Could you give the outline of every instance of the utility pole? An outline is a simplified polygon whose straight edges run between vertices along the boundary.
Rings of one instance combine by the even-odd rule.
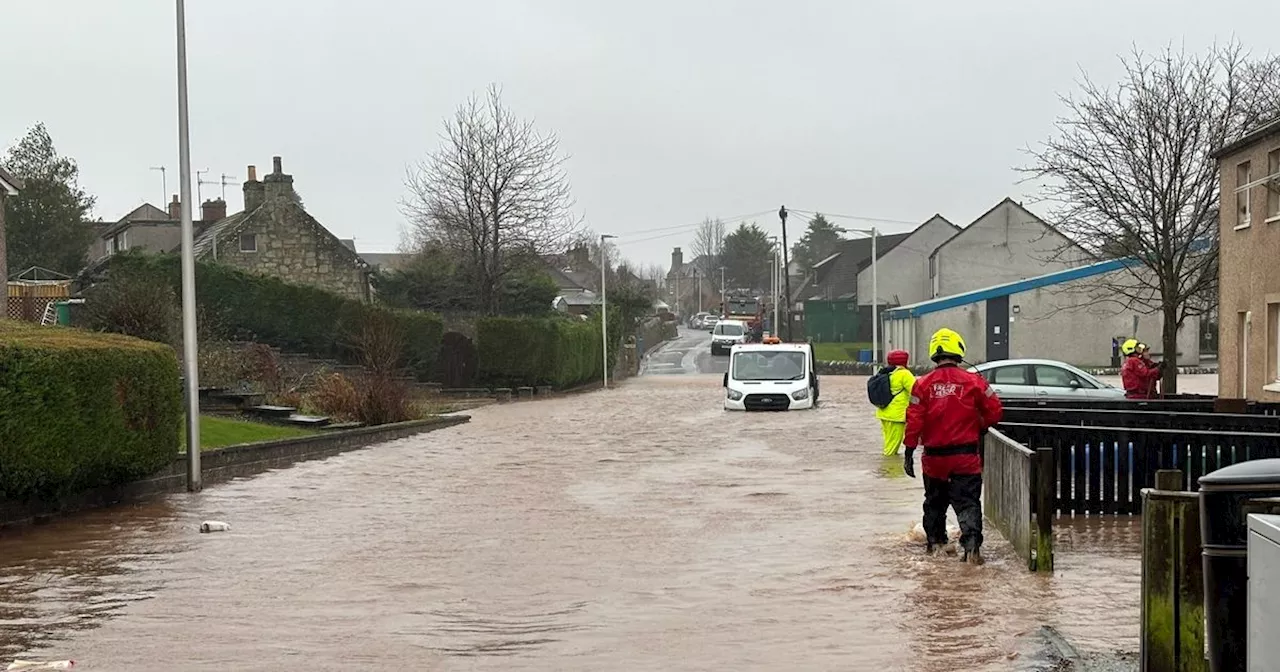
[[[183,357],[186,410],[187,454],[187,490],[193,492],[201,491],[202,485],[199,402],[198,363],[194,250],[193,245],[193,211],[191,198],[188,84],[184,0],[176,0],[177,72],[181,210],[181,270]]]
[[[603,387],[608,388],[609,373],[608,369],[609,365],[608,348],[609,341],[607,333],[607,309],[606,276],[608,263],[605,246],[607,239],[616,238],[612,235],[602,234],[600,238],[601,282],[601,308],[603,359],[604,368],[603,375]]]
[[[161,206],[166,206],[169,201],[169,196],[167,188],[167,169],[163,166],[158,166],[154,167],[151,167],[150,170],[160,172],[162,176],[162,198],[160,202]]]
[[[725,278],[725,272],[726,268],[723,265],[719,267],[721,279],[720,287],[721,299],[721,309],[722,317],[727,315]]]
[[[792,331],[791,324],[792,320],[790,306],[791,299],[789,269],[787,234],[786,224],[788,215],[787,209],[783,205],[779,211],[779,216],[781,221],[782,233],[782,255],[783,265],[781,271],[784,280],[786,309],[784,312],[787,323],[785,332],[787,341],[791,340]]]
[[[674,296],[675,312],[677,316],[677,325],[682,315],[681,304],[681,297],[679,289],[679,281],[682,269],[674,269]]]
[[[704,312],[703,311],[702,275],[696,268],[694,270],[694,274],[697,281],[698,305],[698,313]]]

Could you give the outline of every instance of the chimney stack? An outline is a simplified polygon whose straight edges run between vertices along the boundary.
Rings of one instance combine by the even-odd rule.
[[[172,220],[177,221],[181,219],[181,203],[178,195],[174,194],[168,206],[168,211],[169,219]]]
[[[671,257],[671,266],[670,270],[677,273],[683,268],[683,259],[681,247],[674,247]]]
[[[293,179],[291,175],[284,174],[282,170],[282,158],[276,155],[273,159],[273,172],[269,175],[264,176],[263,181],[265,188],[265,199],[271,201],[292,202],[294,194],[293,187]]]
[[[222,198],[211,200],[206,200],[202,205],[202,211],[201,220],[205,223],[212,223],[226,218],[227,214],[227,204]]]
[[[243,186],[244,204],[244,210],[247,214],[261,206],[265,199],[265,188],[263,183],[257,180],[256,170],[256,166],[250,165],[247,169],[247,179]]]

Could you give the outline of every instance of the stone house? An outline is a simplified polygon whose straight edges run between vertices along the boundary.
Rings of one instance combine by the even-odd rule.
[[[5,202],[8,197],[16,196],[21,186],[21,182],[2,168],[0,168],[0,284],[4,283],[8,276],[6,257],[7,257],[5,214]]]
[[[293,176],[283,173],[281,157],[273,157],[273,172],[258,180],[255,166],[248,166],[248,180],[243,184],[244,210],[208,224],[195,239],[194,248],[197,259],[215,262],[255,273],[276,277],[289,283],[311,286],[363,301],[372,300],[371,267],[352,249],[307,213],[293,188]]]
[[[1213,156],[1218,162],[1220,178],[1219,251],[1219,397],[1280,402],[1280,275],[1272,270],[1280,250],[1280,119],[1276,119],[1215,152]]]

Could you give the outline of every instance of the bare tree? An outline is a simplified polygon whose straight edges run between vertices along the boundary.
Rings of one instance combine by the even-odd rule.
[[[1137,52],[1121,60],[1125,74],[1115,89],[1099,85],[1085,77],[1076,96],[1061,97],[1067,112],[1055,122],[1056,134],[1037,149],[1028,150],[1035,162],[1022,170],[1033,179],[1041,179],[1043,196],[1058,206],[1059,228],[1083,248],[1101,258],[1129,258],[1123,272],[1105,274],[1090,287],[1097,302],[1112,302],[1118,309],[1162,316],[1162,348],[1167,360],[1176,360],[1178,332],[1189,318],[1211,311],[1216,301],[1219,192],[1218,168],[1209,154],[1278,111],[1276,89],[1280,80],[1280,59],[1254,60],[1236,43],[1198,55],[1168,49],[1153,56]],[[1176,366],[1168,366],[1163,389],[1176,393]]]
[[[710,278],[714,275],[718,279],[718,269],[721,264],[726,234],[726,226],[722,220],[708,218],[695,230],[694,239],[690,248],[695,260],[695,269],[701,276]]]
[[[521,120],[502,104],[500,88],[492,86],[484,97],[472,96],[443,127],[440,147],[424,161],[410,169],[406,183],[410,194],[404,205],[410,224],[409,236],[418,250],[432,243],[455,251],[475,276],[480,306],[488,313],[498,312],[503,280],[517,265],[516,258],[551,251],[561,246],[579,224],[570,212],[574,204],[557,136],[540,133],[530,121]]]

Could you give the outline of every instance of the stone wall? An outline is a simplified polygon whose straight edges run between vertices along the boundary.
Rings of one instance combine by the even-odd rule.
[[[291,283],[313,286],[358,300],[369,301],[368,271],[359,267],[352,253],[331,235],[298,204],[280,199],[271,199],[251,214],[235,235],[217,242],[217,261],[248,271],[277,277]],[[242,250],[241,243],[244,235],[254,235],[257,251]]]

